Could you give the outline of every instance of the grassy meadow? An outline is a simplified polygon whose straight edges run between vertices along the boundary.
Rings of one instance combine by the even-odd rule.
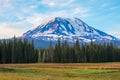
[[[120,63],[76,63],[60,64],[44,63],[38,63],[34,64],[0,64],[0,80],[120,80]]]

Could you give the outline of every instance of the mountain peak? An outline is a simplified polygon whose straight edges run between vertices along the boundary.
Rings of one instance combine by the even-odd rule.
[[[54,40],[52,41],[59,39],[63,40],[63,39],[67,40],[66,39],[70,41],[74,41],[74,40],[78,39],[84,42],[88,42],[91,41],[92,38],[94,41],[104,40],[105,41],[109,41],[116,40],[118,39],[106,33],[96,29],[88,25],[80,19],[75,17],[71,18],[65,18],[57,17],[53,17],[51,18],[46,20],[36,28],[33,30],[27,31],[29,32],[24,33],[22,37],[25,38],[29,38],[43,40]]]

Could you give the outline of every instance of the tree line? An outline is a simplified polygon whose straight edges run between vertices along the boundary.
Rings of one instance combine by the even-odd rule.
[[[1,40],[0,43],[0,63],[35,63],[39,62],[48,63],[91,63],[96,62],[94,63],[101,62],[119,62],[120,60],[120,48],[119,48],[111,43],[99,44],[97,44],[91,41],[91,43],[89,44],[81,44],[80,46],[80,43],[78,39],[76,41],[73,45],[70,45],[66,42],[68,41],[62,41],[58,40],[55,46],[53,46],[52,41],[50,41],[49,48],[45,49],[36,49],[34,46],[34,41],[28,41],[27,39],[23,39],[17,38],[14,37],[13,39],[5,40]]]
[[[0,43],[0,63],[30,63],[37,62],[37,52],[34,48],[34,46],[33,41],[30,42],[26,39],[19,39],[14,37],[13,39],[1,40]]]
[[[95,44],[95,43],[91,41],[91,43],[89,44],[84,44],[80,45],[79,40],[75,40],[77,41],[72,45],[68,45],[67,41],[60,42],[62,41],[58,40],[57,44],[56,44],[54,48],[51,41],[48,49],[39,49],[38,52],[38,62],[45,62],[60,63],[92,63],[96,62],[94,63],[101,62],[119,62],[120,60],[120,48],[119,48],[115,46],[111,43],[101,44]]]

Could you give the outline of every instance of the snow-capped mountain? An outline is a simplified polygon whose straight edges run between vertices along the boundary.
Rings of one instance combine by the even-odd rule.
[[[54,42],[59,39],[62,40],[60,41],[67,40],[69,42],[73,42],[77,39],[78,39],[83,42],[90,42],[92,38],[93,41],[100,41],[107,42],[119,40],[117,38],[110,35],[106,33],[96,29],[88,25],[84,22],[81,20],[77,18],[67,18],[55,17],[50,19],[49,19],[43,23],[41,24],[36,28],[32,30],[30,30],[23,34],[22,38],[32,39],[36,41],[38,43],[44,43],[44,45],[46,41],[47,42],[51,40]]]

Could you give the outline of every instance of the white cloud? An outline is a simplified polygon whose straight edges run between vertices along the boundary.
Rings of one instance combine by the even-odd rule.
[[[41,4],[42,4],[50,6],[55,6],[56,4],[57,3],[53,0],[41,0],[40,3]]]
[[[72,4],[70,3],[72,3],[76,0],[67,0],[69,1],[64,3],[60,6],[64,6],[62,7],[67,6]]]
[[[55,4],[55,3],[56,2],[52,1],[47,5],[52,6],[56,5]]]
[[[87,17],[91,15],[89,12],[89,9],[87,8],[83,8],[77,7],[73,10],[74,14],[73,12],[74,15],[79,15],[83,18]]]
[[[111,4],[109,3],[104,3],[100,6],[103,8],[107,7]]]
[[[33,9],[37,7],[38,6],[34,5],[32,5],[28,8]]]
[[[110,30],[107,32],[114,36],[120,39],[120,30],[119,32],[120,28],[120,24],[116,24],[116,26],[115,24],[113,28],[115,28]]]
[[[120,32],[114,32],[113,35],[120,39]]]
[[[41,0],[40,3],[41,4],[47,5],[50,6],[55,6],[64,7],[69,5],[75,1],[76,0]]]
[[[14,35],[19,36],[21,36],[23,34],[24,30],[22,29],[13,28],[9,27],[11,25],[7,23],[0,23],[0,37],[1,39],[6,38],[10,38],[14,36]]]
[[[13,5],[14,0],[0,0],[0,16],[1,16],[10,11],[14,10],[15,7]]]
[[[0,10],[3,10],[3,8],[11,8],[12,6],[11,2],[13,1],[10,0],[0,0]]]
[[[32,28],[38,26],[39,25],[45,20],[49,18],[54,17],[60,16],[65,14],[65,12],[63,11],[59,11],[57,12],[53,12],[46,14],[39,14],[41,13],[37,14],[39,13],[35,13],[31,16],[27,17],[26,18],[24,21],[24,22],[28,22],[27,23],[32,25]]]
[[[47,17],[49,16],[47,15],[39,14],[35,13],[35,14],[32,15],[34,16],[30,16],[25,19],[25,23],[26,22],[33,25],[31,26],[34,27],[35,27],[41,24],[43,20]]]
[[[50,13],[51,17],[66,17],[64,16],[68,17],[67,16],[69,12],[70,11],[62,10],[61,11],[57,11]],[[49,15],[48,13],[47,15]]]
[[[97,1],[95,0],[88,0],[92,2]]]
[[[120,32],[118,31],[109,31],[108,33],[120,39]]]
[[[40,4],[49,5],[47,6],[52,6],[56,5],[54,1],[52,0],[41,0],[40,3]]]
[[[110,10],[114,10],[118,8],[117,6],[114,6],[110,8]]]
[[[90,16],[90,14],[88,14],[88,9],[79,8],[75,8],[74,10],[74,8],[70,10],[65,10],[55,11],[43,14],[41,13],[33,13],[33,15],[28,17],[26,17],[25,22],[29,22],[27,23],[32,24],[33,27],[35,27],[41,24],[44,20],[54,17],[75,17],[76,15],[80,15],[80,17],[84,18]],[[70,13],[72,14],[69,14]]]

